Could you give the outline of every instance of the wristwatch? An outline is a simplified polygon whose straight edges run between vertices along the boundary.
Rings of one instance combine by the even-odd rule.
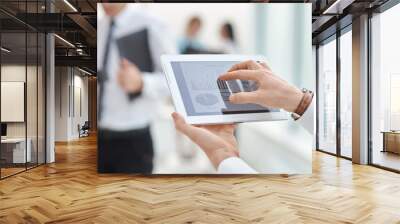
[[[298,120],[304,113],[307,109],[311,103],[313,98],[314,94],[313,92],[305,88],[302,88],[303,96],[299,104],[296,109],[291,115],[291,116],[294,120]]]

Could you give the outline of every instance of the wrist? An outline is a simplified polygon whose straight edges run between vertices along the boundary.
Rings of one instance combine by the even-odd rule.
[[[141,79],[137,89],[136,88],[136,93],[138,93],[142,92],[144,84],[142,79]]]
[[[219,164],[223,161],[229,158],[234,157],[239,157],[237,152],[234,150],[226,148],[222,148],[214,151],[213,152],[210,156],[209,154],[208,156],[211,162],[215,168],[218,168]]]
[[[142,92],[143,86],[143,80],[141,79],[136,81],[138,81],[138,83],[132,83],[132,85],[129,92],[131,94],[137,94],[141,92]]]
[[[294,119],[295,120],[299,119],[305,112],[308,108],[312,102],[314,94],[312,91],[308,90],[303,88],[302,90],[303,94],[303,96],[298,106],[294,112],[293,111],[292,116]]]
[[[284,97],[287,99],[282,102],[286,102],[285,103],[282,108],[287,111],[292,113],[295,112],[295,111],[300,103],[304,94],[301,90],[295,87],[291,86],[290,87]]]

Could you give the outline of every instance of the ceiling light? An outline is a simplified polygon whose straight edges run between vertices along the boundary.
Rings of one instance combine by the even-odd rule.
[[[70,42],[60,36],[56,34],[53,35],[62,41],[66,44],[73,48],[75,48],[75,45],[74,45]]]
[[[77,48],[76,51],[78,55],[83,55],[84,54],[83,49],[79,48]]]
[[[64,3],[68,5],[74,12],[78,12],[78,11],[68,0],[64,0]]]
[[[342,14],[344,9],[346,8],[354,2],[356,0],[337,0],[331,4],[327,9],[326,8],[322,14]]]
[[[336,9],[334,8],[338,6],[337,5],[340,1],[341,0],[337,0],[326,9],[324,11],[322,14],[326,14],[331,13],[332,9]]]
[[[90,76],[92,75],[92,74],[85,70],[78,67],[78,71],[79,70],[84,73]]]
[[[3,51],[7,53],[10,53],[12,51],[4,47],[1,47],[1,49],[0,47],[1,51]]]

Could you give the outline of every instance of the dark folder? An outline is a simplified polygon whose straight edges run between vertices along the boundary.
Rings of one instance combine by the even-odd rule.
[[[121,58],[125,58],[136,65],[142,72],[153,72],[154,70],[153,60],[152,60],[149,42],[149,35],[147,29],[143,29],[143,30],[129,34],[120,38],[116,40],[118,46],[119,52]]]

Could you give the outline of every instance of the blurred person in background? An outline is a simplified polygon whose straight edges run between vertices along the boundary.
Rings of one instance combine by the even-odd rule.
[[[195,52],[200,51],[204,48],[198,39],[198,36],[202,27],[202,22],[199,16],[193,16],[188,22],[186,26],[185,35],[184,37],[179,40],[178,44],[179,50],[181,54],[186,54]]]
[[[160,55],[167,53],[175,53],[175,47],[172,41],[167,37],[168,31],[161,20],[132,4],[118,3],[103,3],[102,6],[106,16],[98,21],[98,56],[97,60],[99,101],[98,116],[99,129],[98,134],[98,173],[151,173],[153,169],[153,161],[154,153],[152,139],[149,126],[154,115],[156,103],[169,94],[161,68]],[[144,46],[141,50],[131,46]]]
[[[220,29],[220,35],[222,42],[222,52],[226,53],[227,54],[233,54],[238,53],[238,51],[235,36],[234,29],[232,24],[228,22],[227,22],[223,24]]]

